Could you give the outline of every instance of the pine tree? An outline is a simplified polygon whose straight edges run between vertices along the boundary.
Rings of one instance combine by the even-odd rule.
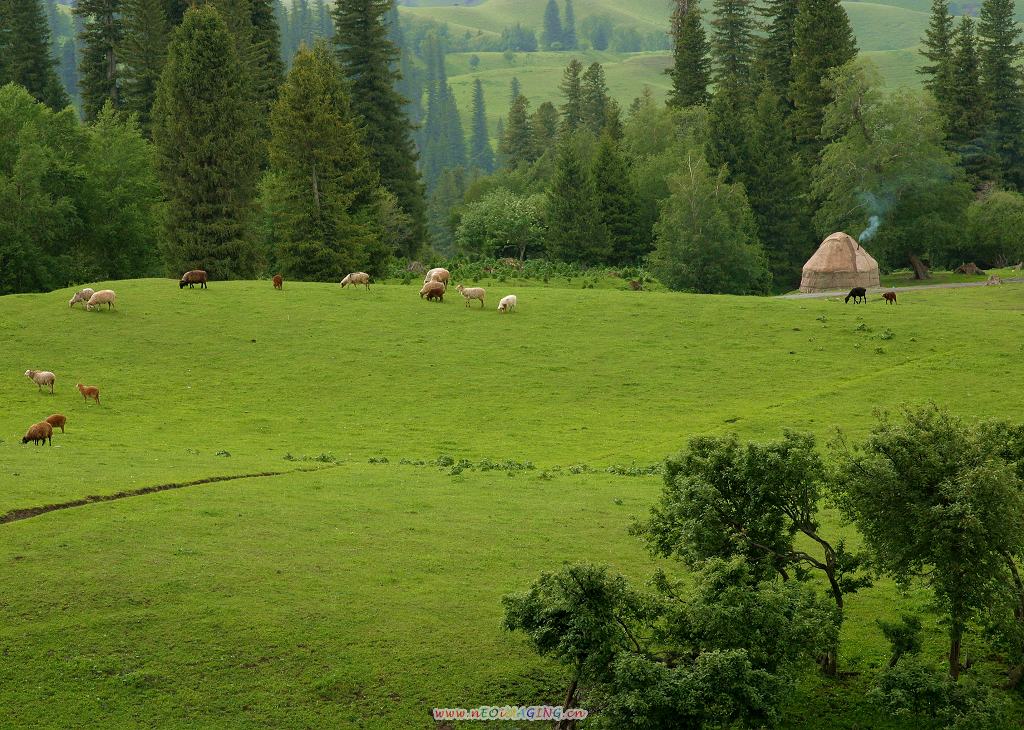
[[[247,277],[255,272],[255,255],[249,225],[258,167],[258,107],[253,103],[235,43],[220,12],[212,6],[190,8],[168,47],[168,53],[153,111],[153,135],[158,157],[158,171],[167,203],[165,260],[170,271],[177,272],[198,268],[206,269],[213,278]]]
[[[78,71],[77,66],[78,60],[77,47],[73,35],[65,38],[61,46],[60,73],[60,83],[74,99],[78,97]]]
[[[279,30],[279,49],[280,55],[286,67],[290,67],[291,62],[294,52],[291,46],[291,33],[289,17],[289,13],[282,0],[273,0],[273,11]]]
[[[541,43],[544,50],[560,50],[564,37],[564,32],[562,27],[560,11],[556,0],[548,0],[545,11],[543,23],[543,29],[541,39]]]
[[[263,193],[274,202],[269,207],[275,211],[274,233],[277,244],[277,259],[284,273],[294,279],[335,280],[349,272],[368,265],[373,249],[379,246],[379,232],[376,225],[379,177],[371,159],[339,68],[327,43],[321,40],[311,49],[302,49],[297,55],[271,113],[270,126],[272,133],[269,144],[271,184]]]
[[[825,83],[830,72],[852,60],[857,54],[856,44],[847,14],[837,0],[800,0],[795,29],[795,41],[792,66],[794,79],[788,95],[794,108],[787,121],[798,146],[798,151],[805,166],[815,165],[826,142],[821,136],[824,110],[832,100],[832,95]]]
[[[987,147],[986,135],[989,125],[989,107],[981,82],[981,66],[974,29],[974,22],[968,15],[961,19],[954,37],[953,50],[953,84],[950,96],[950,112],[947,136],[950,145],[961,157],[962,163],[975,184],[985,180],[995,180],[998,176],[996,163]]]
[[[10,82],[23,86],[35,98],[55,110],[61,110],[68,105],[69,99],[55,71],[56,61],[50,54],[50,35],[44,11],[38,0],[0,0],[0,86]]]
[[[465,135],[453,89],[449,83],[446,88],[445,101],[445,134],[449,148],[449,168],[466,168],[468,161],[468,155],[466,146]]]
[[[607,232],[601,223],[597,195],[593,178],[581,155],[577,141],[570,136],[563,140],[558,157],[554,178],[547,192],[548,206],[548,226],[546,246],[549,255],[554,259],[573,262],[595,263],[607,260],[610,252]]]
[[[503,146],[502,142],[505,138],[504,120],[500,116],[497,122],[496,129],[497,151],[495,157],[495,169],[500,169],[504,168],[508,165],[508,161],[505,156],[502,150]]]
[[[492,173],[495,168],[495,162],[494,153],[490,143],[486,115],[484,91],[481,80],[477,77],[474,81],[472,108],[472,123],[471,144],[469,166],[487,174]]]
[[[760,66],[765,77],[771,85],[777,96],[788,101],[788,97],[794,78],[792,63],[795,44],[795,30],[799,4],[799,0],[767,0],[762,12],[768,20],[760,49]],[[787,102],[786,113],[790,110]]]
[[[303,44],[310,48],[313,41],[313,14],[309,4],[309,0],[293,0],[290,29],[292,36],[292,45],[296,53]]]
[[[465,194],[466,178],[464,168],[452,168],[444,171],[429,198],[427,210],[428,225],[432,246],[445,253],[453,252],[455,244],[455,228],[456,220],[452,212],[462,201]]]
[[[433,192],[445,170],[467,165],[467,158],[464,135],[453,91],[448,83],[445,65],[445,51],[443,43],[432,33],[427,40],[427,57],[428,107],[422,145],[421,167],[424,182],[428,191]]]
[[[399,51],[400,56],[398,66],[400,76],[395,85],[395,90],[405,101],[403,108],[413,128],[418,130],[424,118],[424,112],[422,104],[423,90],[423,81],[406,42],[400,21],[397,6],[392,5],[386,16],[385,20],[388,30],[388,38]],[[328,37],[333,37],[333,26]]]
[[[638,198],[629,176],[627,166],[615,140],[607,133],[601,136],[594,163],[593,176],[595,182],[597,205],[601,225],[607,233],[610,250],[608,262],[620,265],[635,263],[650,250],[649,241],[644,241],[640,235]]]
[[[983,0],[977,30],[980,52],[982,85],[991,114],[991,122],[994,150],[1000,161],[999,167],[1004,183],[1024,190],[1024,98],[1019,67],[1022,55],[1021,33],[1014,16],[1014,0]]]
[[[194,0],[164,0],[165,6],[165,13],[170,27],[174,28],[181,24],[183,20],[185,12]]]
[[[608,91],[604,69],[600,63],[595,62],[588,67],[581,80],[581,110],[583,127],[589,130],[595,137],[599,137],[605,126],[609,103]]]
[[[80,0],[74,11],[84,22],[84,30],[80,36],[81,62],[79,69],[79,86],[85,120],[93,120],[109,98],[115,110],[120,108],[120,87],[118,51],[123,37],[123,29],[121,15],[121,0]]]
[[[511,80],[510,85],[510,104],[519,96],[521,95],[521,84],[518,78],[514,76]]]
[[[125,0],[122,10],[124,34],[118,53],[122,63],[122,87],[121,92],[123,108],[138,115],[141,129],[145,135],[151,136],[151,113],[166,58],[166,51],[170,35],[163,2],[159,0]]]
[[[581,62],[574,57],[565,70],[560,88],[565,101],[561,109],[562,119],[562,130],[566,133],[572,134],[583,125],[583,105],[581,76],[583,69]]]
[[[531,132],[533,136],[533,157],[538,158],[555,149],[557,144],[559,121],[559,114],[557,108],[550,102],[542,102],[532,116],[530,122]]]
[[[284,66],[280,52],[281,34],[272,0],[251,0],[251,21],[253,30],[251,40],[260,71],[257,75],[257,84],[256,93],[263,102],[267,113],[276,100],[278,89],[284,80]]]
[[[314,38],[321,38],[330,39],[333,35],[333,24],[331,19],[329,6],[327,0],[314,0],[311,12],[313,20],[313,32]]]
[[[811,218],[807,205],[807,189],[806,178],[798,163],[793,144],[785,124],[786,103],[777,96],[774,86],[770,82],[757,98],[750,125],[750,154],[746,172],[742,179],[757,224],[758,236],[764,247],[773,280],[780,289],[793,289],[800,283],[801,267],[813,250]]]
[[[514,169],[526,166],[536,160],[529,114],[529,102],[525,96],[520,95],[515,98],[509,111],[508,120],[500,146],[502,154],[508,167]]]
[[[578,42],[573,4],[573,0],[565,0],[565,13],[563,27],[563,46],[564,50],[576,50],[578,47]]]
[[[712,25],[713,29],[711,44],[713,62],[713,79],[717,94],[727,87],[733,96],[745,96],[752,97],[752,70],[755,48],[754,32],[756,23],[753,14],[752,0],[714,0]]]
[[[708,91],[711,69],[710,56],[710,48],[702,25],[700,8],[696,0],[677,0],[672,19],[673,59],[673,66],[666,71],[672,79],[672,88],[669,94],[668,104],[679,108],[706,104],[709,98]]]
[[[425,203],[422,185],[416,169],[416,153],[411,136],[411,125],[403,110],[406,101],[394,89],[400,77],[397,67],[400,57],[399,51],[389,39],[384,17],[392,6],[392,0],[338,0],[334,13],[336,31],[334,39],[345,75],[351,85],[354,110],[365,120],[368,145],[379,168],[383,186],[394,194],[405,212],[413,221],[413,237],[404,245],[403,255],[413,256],[425,239]]]
[[[948,118],[951,112],[950,99],[955,81],[953,63],[953,44],[954,38],[953,19],[949,11],[948,0],[932,0],[932,7],[929,25],[922,43],[923,49],[921,53],[930,63],[919,68],[918,72],[925,75],[924,86],[931,91],[939,106],[940,111]]]

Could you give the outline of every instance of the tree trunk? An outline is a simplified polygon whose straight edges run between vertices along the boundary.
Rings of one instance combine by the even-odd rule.
[[[563,703],[563,712],[573,707],[578,684],[578,675],[575,675],[567,691],[565,699]],[[570,720],[563,719],[558,722],[556,726],[556,730],[572,730],[575,726],[575,722]]]
[[[954,681],[958,680],[961,670],[960,655],[961,647],[962,631],[959,626],[953,626],[950,631],[949,672],[950,676]]]
[[[915,279],[922,280],[931,278],[930,269],[922,262],[918,256],[914,255],[910,255],[909,258],[910,263],[915,273]]]

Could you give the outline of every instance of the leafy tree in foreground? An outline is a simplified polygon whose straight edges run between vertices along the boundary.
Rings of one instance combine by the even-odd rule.
[[[167,202],[166,262],[171,272],[203,268],[215,278],[246,277],[255,273],[255,251],[251,242],[250,220],[259,160],[257,114],[237,53],[236,46],[219,11],[210,5],[190,9],[171,41],[154,108],[153,136],[158,152],[158,170]]]
[[[823,497],[823,467],[811,435],[786,433],[782,440],[766,444],[740,443],[737,438],[701,437],[692,439],[683,455],[666,463],[664,491],[649,520],[635,525],[633,531],[645,538],[654,555],[681,558],[690,568],[699,568],[711,560],[744,558],[758,579],[802,577],[809,569],[819,571],[826,577],[836,611],[836,625],[842,624],[845,596],[871,583],[858,573],[862,560],[846,550],[842,540],[833,545],[822,532],[817,509]],[[835,675],[838,644],[829,646],[821,665],[826,673]],[[815,543],[815,553],[796,547],[795,536],[801,535]]]
[[[714,174],[703,155],[688,151],[680,170],[667,179],[670,196],[662,205],[660,218],[655,226],[656,243],[650,259],[654,274],[671,289],[710,293],[761,294],[767,292],[771,284],[764,253],[756,235],[756,227],[747,198],[741,185],[727,183],[725,170]]]
[[[963,260],[977,260],[985,267],[992,266],[1001,267],[1024,260],[1024,243],[1019,234],[1024,228],[1024,196],[1016,192],[995,190],[972,202],[967,211],[967,247],[959,258]]]
[[[278,196],[273,208],[277,213],[276,237],[278,241],[277,257],[282,270],[295,279],[333,280],[368,264],[371,250],[380,244],[374,221],[377,211],[379,179],[363,141],[341,73],[325,42],[319,40],[312,50],[300,48],[271,114],[270,169],[274,176],[273,194]]]
[[[1007,456],[1006,428],[971,425],[932,405],[905,409],[897,420],[885,414],[863,441],[849,446],[841,436],[834,448],[838,466],[835,478],[841,508],[858,526],[876,565],[904,586],[918,579],[932,590],[935,606],[943,615],[949,634],[949,675],[955,679],[961,674],[961,641],[971,621],[982,613],[1006,585],[1010,585],[1024,547],[1024,485],[1018,472],[1021,464]]]

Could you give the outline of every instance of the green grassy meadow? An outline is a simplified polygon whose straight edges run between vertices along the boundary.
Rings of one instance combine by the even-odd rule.
[[[620,288],[487,281],[488,309],[466,309],[454,290],[440,306],[419,300],[416,285],[382,284],[368,292],[324,284],[213,281],[208,290],[180,290],[172,279],[96,283],[118,291],[117,311],[68,310],[70,291],[3,297],[0,435],[0,513],[153,486],[257,473],[277,475],[214,482],[56,511],[0,526],[0,715],[12,726],[197,727],[431,727],[431,707],[558,703],[566,685],[561,669],[500,628],[502,594],[524,588],[542,571],[579,558],[606,563],[640,584],[657,566],[625,528],[658,497],[658,477],[608,474],[609,467],[647,466],[680,449],[691,434],[736,432],[747,438],[772,439],[786,427],[810,430],[825,440],[838,424],[856,436],[871,426],[873,409],[930,399],[966,415],[1019,418],[1024,399],[1018,387],[1024,286],[908,292],[899,306],[843,304],[841,300],[787,300],[624,291]],[[878,716],[863,695],[888,650],[874,620],[926,600],[884,584],[849,599],[841,665],[853,675],[833,684],[809,672],[787,714],[786,728],[930,727],[926,723]],[[69,419],[50,447],[20,444],[26,427],[56,411]],[[28,367],[57,373],[56,394],[42,393],[23,374]],[[977,634],[970,635],[965,651],[980,658],[975,673],[996,675]],[[930,622],[926,657],[942,663],[942,628]],[[74,383],[99,386],[103,405],[84,402]],[[497,299],[518,293],[520,311],[497,315]],[[462,470],[437,465],[440,456],[474,463]],[[834,531],[856,537],[829,513]]]

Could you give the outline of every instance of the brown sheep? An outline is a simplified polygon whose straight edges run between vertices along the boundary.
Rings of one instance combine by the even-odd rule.
[[[883,293],[883,299],[888,303],[894,304],[898,303],[897,298],[896,292],[892,291]]]
[[[31,426],[23,438],[21,443],[26,444],[30,441],[37,445],[48,442],[52,447],[52,428],[50,424],[44,421]]]
[[[90,398],[94,399],[98,406],[100,403],[99,399],[100,393],[98,388],[91,386],[85,386],[78,382],[77,386],[78,390],[82,393],[83,397],[86,401]]]
[[[187,286],[191,289],[194,288],[194,284],[200,284],[200,288],[207,289],[207,272],[203,270],[192,270],[183,275],[179,283],[179,290]]]
[[[278,274],[273,277],[273,285],[275,289],[279,290],[283,289],[283,280],[282,276]]]
[[[438,281],[430,281],[425,283],[420,292],[420,297],[429,300],[436,300],[443,303],[443,298],[446,291],[444,284]]]
[[[59,428],[63,434],[65,431],[66,417],[61,414],[53,414],[45,419],[45,422],[50,424],[52,428]]]

